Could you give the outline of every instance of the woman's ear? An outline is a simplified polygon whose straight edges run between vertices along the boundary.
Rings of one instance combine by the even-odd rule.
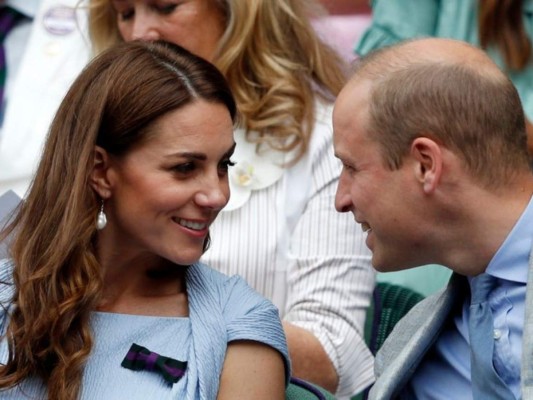
[[[411,156],[415,161],[415,176],[418,182],[422,184],[423,190],[426,194],[434,193],[441,178],[443,160],[440,145],[430,138],[424,137],[418,137],[411,143]]]
[[[111,188],[111,183],[109,178],[110,158],[106,150],[96,145],[93,152],[94,160],[93,169],[90,176],[90,184],[93,189],[102,199],[106,199],[110,198],[112,193]]]

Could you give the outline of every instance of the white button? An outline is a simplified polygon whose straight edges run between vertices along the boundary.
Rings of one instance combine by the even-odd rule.
[[[502,334],[500,330],[499,329],[495,329],[493,332],[493,338],[496,340],[500,339]]]

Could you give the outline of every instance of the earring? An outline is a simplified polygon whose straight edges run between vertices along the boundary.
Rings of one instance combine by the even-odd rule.
[[[97,230],[103,230],[107,223],[106,213],[105,215],[104,211],[104,200],[102,200],[100,210],[97,216],[96,226]]]

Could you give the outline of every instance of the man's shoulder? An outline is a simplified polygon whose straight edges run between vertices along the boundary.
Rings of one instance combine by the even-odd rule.
[[[455,306],[461,302],[461,298],[458,294],[465,282],[465,278],[454,274],[446,287],[440,291],[426,298],[414,306],[405,317],[398,322],[376,356],[375,363],[376,383],[372,389],[370,399],[376,399],[390,398],[388,396],[406,383],[421,360],[437,339],[442,329]]]

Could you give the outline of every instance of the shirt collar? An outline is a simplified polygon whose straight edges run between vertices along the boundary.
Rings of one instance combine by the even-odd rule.
[[[490,262],[487,268],[486,273],[501,279],[522,283],[527,283],[527,278],[529,266],[529,261],[533,243],[533,196],[529,202],[526,208],[509,234]]]

